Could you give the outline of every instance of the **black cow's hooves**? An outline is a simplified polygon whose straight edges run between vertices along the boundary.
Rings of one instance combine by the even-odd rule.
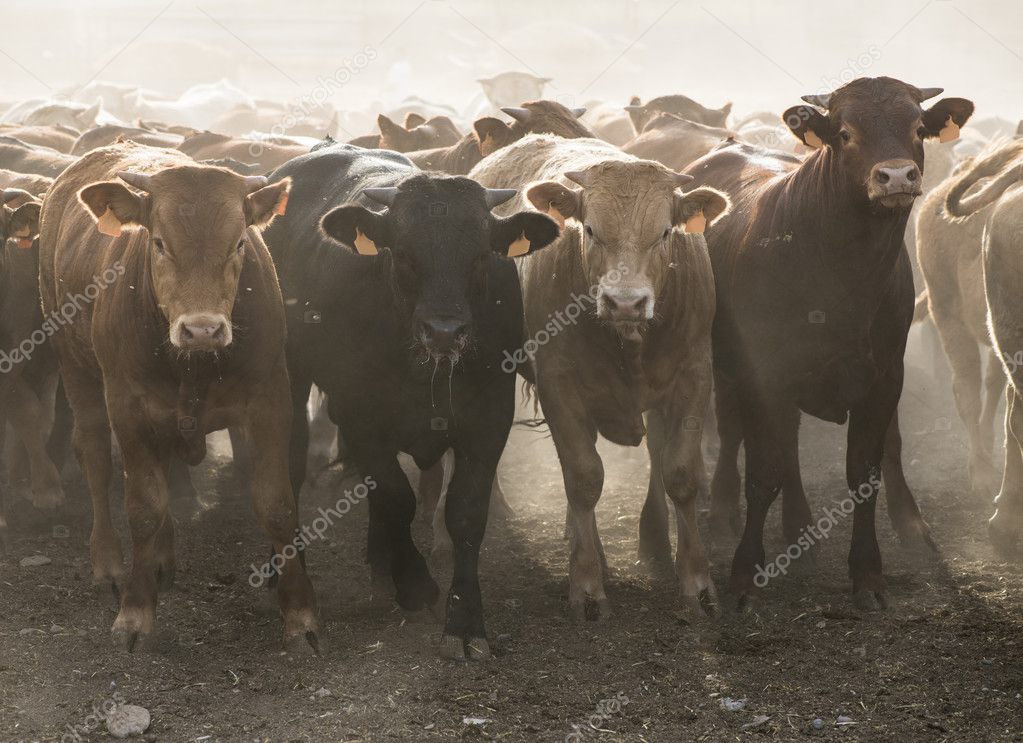
[[[883,591],[864,590],[855,591],[853,596],[854,606],[861,611],[873,612],[887,609],[888,605],[887,599]]]
[[[474,637],[466,639],[454,635],[443,634],[438,651],[441,658],[449,660],[462,661],[478,661],[487,660],[493,656],[488,641],[482,637]]]
[[[320,638],[318,634],[311,630],[286,636],[284,642],[286,653],[308,657],[317,656],[321,656],[323,650]]]

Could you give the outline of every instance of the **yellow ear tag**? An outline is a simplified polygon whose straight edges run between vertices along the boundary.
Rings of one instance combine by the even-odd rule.
[[[356,231],[355,248],[360,255],[378,255],[378,250],[374,241],[364,235],[358,228]]]
[[[702,210],[695,214],[688,219],[685,224],[685,231],[688,233],[702,233],[706,230],[707,220]]]
[[[815,149],[820,149],[823,145],[823,143],[816,133],[808,129],[804,136],[804,143]]]
[[[507,256],[512,258],[524,255],[528,253],[530,248],[530,242],[523,233],[521,237],[509,245]]]
[[[122,225],[112,211],[109,206],[97,222],[97,228],[100,233],[108,236],[115,237],[120,236],[122,229]]]
[[[492,134],[488,132],[484,139],[480,142],[479,147],[481,154],[486,157],[493,153],[495,150],[494,142]]]
[[[944,126],[939,133],[939,142],[944,143],[957,140],[960,136],[960,128],[953,120],[951,116],[949,116]]]
[[[274,211],[275,215],[283,215],[286,213],[287,203],[288,205],[289,194],[285,193],[278,202]]]
[[[561,228],[565,228],[565,218],[560,212],[557,208],[550,204],[547,211],[547,215],[552,218],[558,223]]]
[[[33,241],[30,236],[29,227],[25,227],[13,235],[17,240],[17,247],[20,249],[26,249],[31,248]]]

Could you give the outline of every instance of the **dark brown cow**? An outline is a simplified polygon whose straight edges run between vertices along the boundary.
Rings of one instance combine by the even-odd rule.
[[[515,121],[510,125],[496,118],[484,117],[475,122],[473,132],[464,136],[459,142],[449,147],[417,151],[406,153],[410,160],[423,170],[435,170],[452,174],[466,174],[483,158],[531,133],[549,133],[568,138],[591,137],[596,136],[577,118],[584,113],[585,109],[569,109],[557,102],[543,100],[524,103],[522,107],[501,109]]]
[[[727,103],[719,109],[710,109],[684,95],[669,95],[655,98],[642,105],[637,101],[624,108],[630,113],[636,132],[642,133],[648,122],[659,113],[670,113],[690,121],[713,127],[724,127],[732,107],[731,102]]]
[[[724,140],[735,136],[735,133],[723,128],[709,126],[689,121],[672,114],[661,113],[651,118],[642,132],[621,148],[625,151],[637,157],[658,161],[675,170],[681,170],[697,159],[705,155]]]
[[[925,111],[920,103],[941,93],[884,77],[858,79],[827,95],[803,97],[807,104],[788,109],[783,118],[796,136],[817,150],[801,162],[784,154],[732,143],[694,163],[688,170],[700,183],[730,192],[737,209],[707,236],[718,290],[714,336],[715,382],[721,453],[712,484],[711,520],[720,530],[738,522],[739,475],[735,459],[743,439],[746,447],[746,525],[732,565],[731,585],[743,607],[752,589],[778,573],[779,563],[766,564],[762,533],[769,506],[782,491],[785,540],[802,552],[811,551],[820,537],[802,487],[798,458],[799,411],[836,423],[849,421],[846,469],[853,534],[849,560],[855,604],[865,610],[886,605],[881,556],[875,532],[874,511],[883,473],[892,524],[904,541],[934,545],[903,475],[897,409],[903,382],[903,352],[914,309],[912,274],[903,239],[909,211],[920,189],[925,137],[953,136],[974,111],[971,101],[947,97]]]
[[[168,509],[167,471],[174,457],[194,466],[204,458],[206,433],[227,427],[242,427],[253,450],[251,480],[255,510],[279,557],[278,594],[287,642],[317,646],[314,591],[292,543],[299,523],[288,474],[288,455],[291,420],[290,386],[284,355],[285,317],[275,271],[260,232],[286,204],[290,180],[270,184],[261,176],[243,177],[225,169],[198,165],[177,151],[124,143],[92,151],[56,180],[46,198],[40,225],[40,283],[44,313],[58,312],[69,296],[86,298],[80,315],[54,335],[65,389],[75,417],[74,444],[91,492],[94,516],[91,545],[93,578],[124,585],[119,613],[113,627],[114,640],[130,649],[153,630],[158,590],[168,588],[174,577],[173,525]],[[111,428],[116,436],[124,459],[125,501],[133,546],[132,572],[127,580],[110,514]]]

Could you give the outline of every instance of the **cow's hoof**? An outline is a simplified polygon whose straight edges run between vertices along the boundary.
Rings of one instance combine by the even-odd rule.
[[[467,656],[469,660],[476,661],[486,660],[492,657],[488,641],[482,637],[469,638],[466,644]]]
[[[750,591],[741,591],[736,596],[734,604],[734,613],[738,615],[746,615],[750,613],[752,609],[752,596]]]
[[[604,622],[611,618],[611,605],[609,600],[605,597],[594,599],[588,597],[581,601],[570,601],[569,611],[571,619],[575,622],[581,623],[587,621]]]
[[[315,630],[307,630],[299,633],[286,634],[284,638],[284,647],[286,652],[293,655],[306,656],[321,656],[323,651],[319,635]]]
[[[888,604],[887,599],[884,592],[865,589],[862,589],[854,592],[853,597],[854,606],[860,611],[873,612],[880,611],[888,608]]]
[[[144,648],[152,628],[153,620],[151,613],[142,608],[128,608],[122,607],[111,629],[111,637],[114,645],[130,653]]]
[[[923,520],[918,518],[914,522],[896,527],[896,533],[901,547],[910,551],[935,555],[941,553],[933,539],[928,526]]]
[[[111,631],[111,636],[114,646],[131,653],[144,648],[147,637],[146,635],[137,630],[124,627],[119,627],[115,625]]]
[[[489,644],[484,637],[475,637],[464,639],[456,635],[444,634],[441,639],[439,650],[439,656],[444,659],[459,661],[480,661],[489,659],[492,655]]]
[[[715,618],[720,615],[720,610],[715,590],[711,586],[701,591],[695,595],[682,595],[680,598],[684,609],[690,617],[694,619],[709,618]]]

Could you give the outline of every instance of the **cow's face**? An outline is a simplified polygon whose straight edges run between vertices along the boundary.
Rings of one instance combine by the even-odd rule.
[[[231,316],[246,251],[251,250],[252,228],[263,228],[285,207],[290,186],[290,178],[271,184],[262,176],[241,176],[221,168],[197,166],[174,166],[151,175],[124,172],[118,173],[120,181],[98,182],[82,189],[78,195],[96,221],[99,231],[116,238],[126,226],[142,226],[148,231],[150,253],[148,263],[156,301],[169,323],[169,343],[185,352],[219,351],[232,343]]]
[[[473,341],[473,300],[485,293],[487,267],[494,253],[516,258],[544,247],[558,236],[558,227],[550,218],[531,212],[522,212],[503,219],[492,214],[490,209],[515,195],[515,191],[486,189],[468,178],[419,175],[406,179],[398,187],[367,189],[362,196],[388,208],[378,213],[357,204],[340,206],[324,216],[320,226],[326,235],[368,257],[386,249],[391,253],[392,284],[401,304],[409,311],[412,341],[436,363],[446,358],[453,367]]]
[[[381,134],[379,148],[392,150],[398,152],[407,152],[449,146],[455,144],[461,138],[461,134],[448,117],[442,116],[434,117],[429,120],[423,120],[419,117],[410,115],[406,117],[405,126],[399,125],[382,113],[378,117],[378,124]]]
[[[972,102],[959,98],[944,98],[926,110],[920,103],[941,93],[941,88],[920,89],[891,78],[859,78],[826,95],[809,95],[802,98],[809,104],[791,108],[782,116],[794,134],[810,147],[832,149],[851,193],[873,204],[890,209],[908,209],[922,190],[921,183],[924,164],[924,140],[936,136],[943,142],[953,140],[974,111]]]
[[[585,112],[586,108],[569,108],[554,101],[536,100],[527,102],[517,107],[506,107],[501,110],[514,120],[511,124],[492,117],[484,117],[474,122],[474,134],[481,154],[485,157],[497,150],[514,142],[529,134],[552,134],[566,138],[595,137],[592,131],[585,126],[579,119]]]
[[[582,171],[566,173],[565,177],[582,188],[570,188],[562,183],[553,181],[536,184],[529,189],[526,196],[536,208],[560,220],[571,220],[579,231],[587,280],[596,295],[597,317],[613,326],[624,340],[640,340],[647,325],[655,316],[657,297],[664,284],[677,245],[675,227],[700,231],[728,209],[728,198],[714,189],[700,188],[684,194],[678,187],[692,180],[691,176],[676,173],[659,164],[646,161],[609,161]]]

